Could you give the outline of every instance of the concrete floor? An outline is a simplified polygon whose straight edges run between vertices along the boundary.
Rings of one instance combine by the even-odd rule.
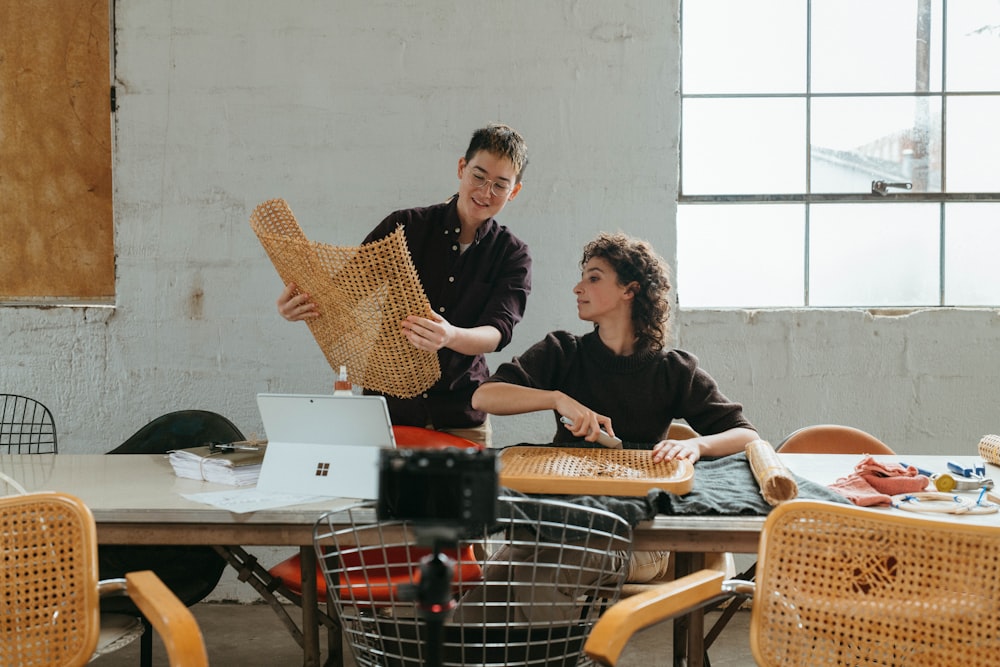
[[[303,664],[301,651],[272,610],[265,604],[211,603],[203,602],[192,608],[201,628],[212,667],[237,667],[260,666],[291,667]],[[712,667],[751,667],[755,664],[749,650],[749,611],[741,611],[736,614],[709,653]],[[620,667],[645,667],[670,664],[670,626],[665,624],[645,630],[633,638],[619,663]],[[135,642],[118,651],[98,658],[91,663],[95,667],[139,667],[139,641]],[[157,637],[154,641],[154,667],[166,667],[168,663],[161,643]],[[714,621],[716,613],[709,613],[706,618],[706,627]],[[347,667],[353,667],[354,661],[348,656]]]

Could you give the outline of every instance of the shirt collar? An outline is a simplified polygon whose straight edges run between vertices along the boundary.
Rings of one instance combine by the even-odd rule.
[[[458,195],[457,193],[444,202],[448,205],[448,209],[443,221],[443,229],[450,234],[459,234],[461,229],[461,224],[458,217],[457,210]],[[482,240],[498,226],[496,219],[492,217],[483,222],[477,229],[471,245],[476,245]]]

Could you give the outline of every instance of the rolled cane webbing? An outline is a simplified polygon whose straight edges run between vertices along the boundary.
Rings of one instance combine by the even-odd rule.
[[[436,352],[417,350],[400,331],[400,322],[410,314],[428,316],[431,310],[406,244],[402,227],[384,239],[357,247],[341,247],[308,241],[287,204],[283,199],[272,199],[257,206],[250,217],[250,224],[284,282],[293,283],[317,304],[321,316],[305,320],[333,370],[346,365],[352,382],[368,389],[403,398],[414,396],[432,386],[441,375]]]
[[[788,469],[780,460],[771,444],[761,439],[757,439],[746,445],[746,453],[752,472],[760,487],[762,496],[770,505],[774,506],[797,497],[798,490],[796,481]]]
[[[979,456],[986,462],[996,465],[1000,465],[1000,436],[993,434],[989,434],[983,436],[978,445]]]
[[[503,486],[526,493],[549,494],[587,494],[629,496],[643,496],[654,488],[681,495],[691,491],[694,479],[693,464],[685,460],[666,461],[654,464],[651,459],[651,452],[646,450],[618,450],[560,447],[514,446],[503,450],[500,457],[500,482]]]

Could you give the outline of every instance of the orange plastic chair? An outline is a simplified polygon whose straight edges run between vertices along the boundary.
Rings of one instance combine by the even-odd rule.
[[[816,453],[849,454],[891,455],[895,453],[891,448],[876,437],[862,430],[844,425],[823,424],[803,427],[787,436],[776,449],[781,453]]]
[[[674,421],[669,426],[667,434],[667,439],[680,440],[684,440],[698,437],[698,433],[690,426],[684,423]]]

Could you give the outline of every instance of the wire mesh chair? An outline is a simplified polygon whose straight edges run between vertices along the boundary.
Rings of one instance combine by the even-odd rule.
[[[49,409],[39,401],[28,397],[11,394],[0,394],[0,452],[14,454],[28,454],[57,453],[57,440],[54,419]]]
[[[591,662],[583,655],[583,642],[604,608],[618,600],[627,571],[633,531],[623,518],[603,510],[546,498],[502,495],[498,501],[498,522],[481,533],[490,536],[485,554],[476,563],[460,562],[451,581],[451,599],[458,603],[438,635],[427,620],[427,610],[413,600],[412,590],[432,586],[419,562],[417,531],[401,521],[376,521],[374,503],[361,504],[343,512],[326,513],[315,525],[315,544],[336,612],[359,667],[405,667],[428,664],[449,667],[480,665],[567,667]],[[375,588],[365,580],[374,571],[390,585]]]

